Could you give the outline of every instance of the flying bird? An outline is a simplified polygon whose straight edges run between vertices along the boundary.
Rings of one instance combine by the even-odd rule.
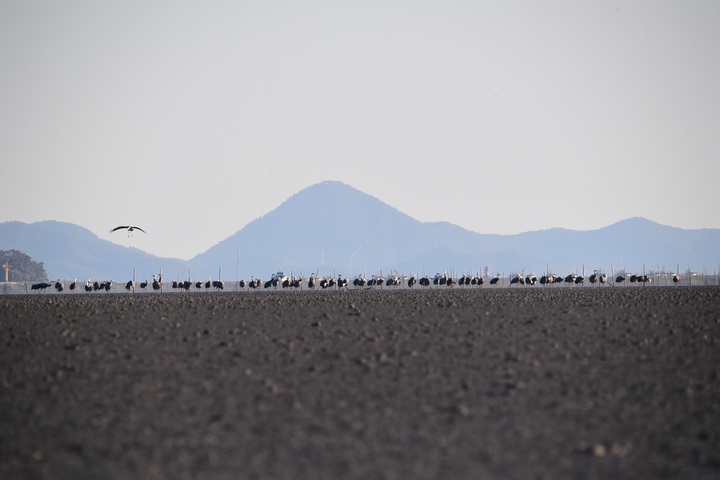
[[[138,230],[144,233],[148,233],[141,228],[137,226],[125,225],[123,226],[118,226],[111,230],[111,233],[122,229],[127,229],[128,233],[128,236],[131,236],[133,231]]]

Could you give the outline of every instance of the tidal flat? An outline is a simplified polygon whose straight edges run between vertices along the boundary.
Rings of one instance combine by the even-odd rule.
[[[272,292],[231,292],[59,295],[0,295],[0,478],[45,479],[220,479],[291,478],[334,479],[655,478],[720,479],[720,287],[608,287],[568,288],[477,288]]]

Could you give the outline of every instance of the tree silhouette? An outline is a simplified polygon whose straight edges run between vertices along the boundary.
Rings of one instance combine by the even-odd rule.
[[[49,281],[44,267],[43,262],[32,261],[31,257],[21,251],[12,249],[13,250],[0,250],[0,262],[2,265],[9,264],[9,273],[8,277],[9,281],[17,282],[26,281]],[[4,273],[2,278],[4,279]]]

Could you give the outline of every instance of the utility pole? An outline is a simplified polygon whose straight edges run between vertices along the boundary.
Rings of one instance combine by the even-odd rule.
[[[3,293],[7,293],[8,284],[9,278],[9,271],[10,269],[9,260],[6,260],[6,261],[2,266],[4,270],[4,278],[5,276],[3,288]]]

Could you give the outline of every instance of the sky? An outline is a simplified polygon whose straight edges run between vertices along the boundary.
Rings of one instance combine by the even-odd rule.
[[[0,205],[0,222],[55,220],[81,225],[100,237],[164,257],[188,259],[214,246],[305,188],[326,180],[339,180],[423,222],[446,221],[479,233],[511,234],[557,227],[589,231],[635,216],[682,228],[720,228],[720,27],[720,4],[717,0],[584,2],[572,1],[272,1],[0,1],[0,153],[4,198]],[[109,232],[123,223],[141,226],[146,233]]]

